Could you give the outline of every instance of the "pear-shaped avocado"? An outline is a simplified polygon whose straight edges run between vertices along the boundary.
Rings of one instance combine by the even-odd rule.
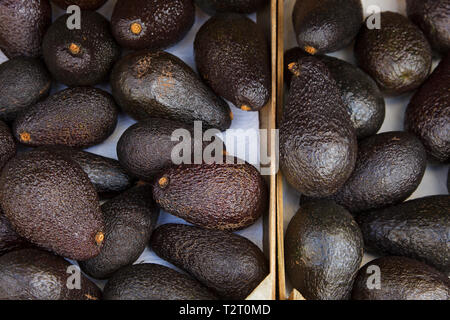
[[[226,231],[201,229],[197,227],[180,224],[166,224],[157,228],[152,235],[151,247],[160,257],[185,270],[207,287],[224,299],[234,299],[238,300],[245,299],[264,279],[268,273],[268,265],[263,253],[255,244],[245,238]]]
[[[9,58],[21,56],[38,57],[42,54],[41,45],[44,34],[51,23],[52,13],[51,6],[48,0],[32,0],[22,1],[0,0],[0,48],[5,55]]]
[[[85,260],[97,255],[100,251],[105,229],[97,193],[86,175],[79,166],[63,157],[45,150],[35,150],[20,154],[7,163],[2,172],[0,179],[0,204],[5,214],[18,234],[25,238],[34,244],[68,258],[80,260]]]
[[[104,5],[107,0],[52,0],[52,2],[59,6],[61,8],[65,10],[66,10],[68,6],[74,5],[78,6],[82,10],[95,10],[99,8]]]
[[[235,14],[223,14],[212,17],[201,27],[196,36],[194,44],[195,58],[198,71],[205,81],[217,94],[230,101],[239,108],[245,111],[257,111],[263,108],[269,100],[271,92],[271,84],[270,57],[267,40],[263,32],[256,23],[243,15]]]
[[[37,59],[25,57],[17,57],[0,64],[0,119],[9,122],[13,121],[16,117],[18,113],[33,105],[48,95],[51,87],[51,78],[43,63]]]
[[[115,61],[120,58],[120,49],[118,45],[111,34],[109,22],[103,16],[96,12],[90,11],[81,11],[81,22],[80,29],[69,29],[67,22],[70,15],[68,14],[59,17],[51,26],[44,37],[43,44],[43,55],[48,68],[51,73],[56,80],[69,86],[87,86],[94,85],[106,80]]]
[[[16,143],[11,133],[10,129],[4,122],[0,120],[0,171],[6,163],[16,154]]]
[[[0,257],[0,300],[99,300],[101,297],[101,292],[99,288],[85,276],[80,273],[76,266],[72,265],[63,258],[54,255],[48,252],[36,249],[21,249],[23,250],[14,251]],[[75,282],[71,288],[69,277],[76,272],[80,275],[79,289]]]
[[[204,11],[211,15],[218,13],[231,12],[237,13],[248,14],[255,12],[269,2],[268,0],[195,0],[194,2]]]
[[[110,136],[116,127],[118,115],[118,109],[111,95],[106,92],[96,88],[84,87],[66,89],[55,94],[29,108],[18,116],[13,124],[13,133],[16,139],[23,144],[30,146],[46,146],[61,145],[82,148],[92,146],[101,142]]]
[[[341,93],[336,83],[325,64],[313,57],[307,57],[291,64],[290,70],[294,75],[292,79],[288,100],[285,106],[280,131],[280,166],[288,182],[303,194],[311,196],[328,196],[338,191],[350,176],[355,166],[357,147],[356,133],[341,97]]]
[[[18,235],[16,231],[13,228],[9,221],[0,210],[0,256],[8,252],[22,248],[32,245],[22,237]]]
[[[187,33],[191,28],[195,20],[195,7],[192,0],[118,0],[115,6],[111,19],[112,27],[112,31],[116,39],[121,46],[132,49],[146,49],[157,50],[165,48],[175,44],[185,37]]]
[[[229,128],[231,121],[230,110],[225,101],[215,95],[200,79],[191,68],[180,59],[169,53],[162,51],[141,51],[124,57],[114,67],[111,78],[111,84],[114,97],[123,110],[139,121],[150,117],[174,120],[184,122],[192,125],[194,121],[202,121],[203,128],[216,128],[222,130]]]

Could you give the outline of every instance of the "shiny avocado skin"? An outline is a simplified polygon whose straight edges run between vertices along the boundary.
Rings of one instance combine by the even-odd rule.
[[[426,79],[431,69],[432,61],[432,53],[430,45],[421,30],[416,26],[407,18],[398,13],[386,11],[381,13],[381,29],[369,29],[365,23],[357,36],[354,50],[356,59],[359,66],[373,78],[384,93],[392,95],[399,95],[418,88]]]
[[[15,232],[9,221],[0,210],[0,256],[8,252],[22,248],[29,247],[31,244],[24,239]]]
[[[308,203],[301,207],[288,225],[285,238],[285,259],[287,275],[295,288],[308,300],[342,300],[349,299],[355,277],[363,257],[363,238],[358,226],[349,212],[331,201],[319,201]]]
[[[9,122],[13,121],[16,117],[18,113],[33,105],[42,99],[48,96],[51,86],[51,78],[44,64],[38,59],[26,57],[17,57],[0,64],[0,119]]]
[[[0,0],[0,49],[8,58],[12,58],[21,56],[34,57],[39,57],[42,53],[41,43],[44,35],[47,29],[51,24],[52,14],[51,6],[48,0],[29,0],[25,1],[5,0]]]
[[[204,80],[217,94],[231,102],[237,107],[245,111],[258,111],[264,107],[269,100],[271,92],[271,80],[270,57],[267,40],[264,34],[257,24],[244,15],[229,13],[217,15],[209,19],[200,29],[195,37],[194,46],[195,59],[198,71]]]
[[[357,275],[352,293],[352,300],[450,300],[450,281],[446,276],[430,266],[423,263],[406,257],[387,256],[369,262],[361,268]],[[372,280],[367,278],[373,276],[373,269],[369,272],[368,268],[374,266],[379,268],[381,274],[380,283],[380,289],[369,289],[366,284]]]
[[[365,246],[370,251],[382,255],[392,255],[405,256],[425,262],[446,274],[450,274],[449,232],[450,228],[450,195],[440,195],[411,200],[395,206],[377,210],[364,212],[357,216],[356,220],[360,226],[364,237]]]
[[[204,11],[211,15],[215,15],[217,13],[232,12],[236,13],[249,14],[254,12],[261,8],[270,1],[267,0],[195,0],[194,2]]]
[[[449,125],[450,121],[450,53],[444,58],[443,58],[438,66],[424,84],[420,87],[411,100],[406,110],[405,117],[405,129],[415,134],[422,142],[426,148],[429,159],[436,162],[446,163],[450,163],[450,129]]]
[[[158,256],[185,270],[223,299],[240,300],[245,299],[264,279],[268,273],[268,265],[263,253],[257,246],[245,238],[226,231],[209,230],[182,224],[166,224],[159,227],[154,231],[150,245]]]
[[[48,252],[36,249],[23,249],[11,252],[0,257],[0,300],[97,300],[101,299],[101,291],[96,285],[83,275],[81,273],[80,285],[80,289],[69,289],[67,285],[70,274],[67,269],[72,265],[61,257],[56,256]]]
[[[96,10],[103,6],[107,0],[52,0],[52,2],[59,6],[61,8],[65,10],[66,10],[68,6],[72,5],[76,5],[80,7],[82,11],[83,10]]]
[[[193,278],[164,266],[155,264],[144,263],[125,267],[118,271],[110,278],[105,287],[103,295],[103,300],[217,300],[217,297],[210,291]]]
[[[12,135],[10,128],[4,122],[0,120],[0,171],[3,167],[16,153],[17,148],[16,143]]]
[[[134,118],[141,121],[150,117],[168,119],[187,123],[192,125],[194,121],[202,121],[203,128],[216,128],[220,130],[227,130],[231,124],[231,118],[230,109],[226,102],[212,92],[200,79],[191,68],[180,59],[169,53],[162,51],[151,51],[145,50],[125,56],[114,67],[111,78],[112,93],[114,97],[123,110]]]

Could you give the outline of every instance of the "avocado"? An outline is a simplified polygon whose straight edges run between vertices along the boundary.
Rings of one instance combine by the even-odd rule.
[[[33,150],[28,152],[19,154],[7,163],[0,176],[0,204],[5,214],[18,234],[38,246],[70,259],[85,260],[97,255],[100,251],[104,236],[105,227],[97,194],[87,176],[78,165],[57,154],[44,150]]]
[[[372,261],[368,263],[359,271],[353,288],[352,297],[353,300],[450,300],[450,280],[443,274],[431,267],[421,262],[406,257],[386,256]],[[379,288],[376,288],[377,282],[375,277],[379,277]]]
[[[405,117],[405,129],[415,134],[423,143],[430,159],[436,161],[446,163],[450,162],[450,129],[449,125],[450,121],[450,53],[441,62],[428,79],[415,94],[411,100],[406,110]]]
[[[75,148],[60,146],[52,147],[45,148],[51,151],[59,154],[78,164],[88,176],[90,180],[100,197],[105,198],[109,198],[118,194],[132,187],[135,182],[133,178],[128,175],[124,168],[122,168],[117,160],[105,157]]]
[[[348,211],[331,201],[314,201],[301,206],[288,225],[285,238],[285,254],[286,272],[293,286],[308,300],[340,300],[349,299],[355,277],[363,257],[363,238],[358,226]]]
[[[221,163],[182,165],[172,167],[166,170],[157,177],[153,185],[153,196],[158,205],[167,212],[198,226],[210,229],[227,230],[236,230],[250,226],[268,209],[268,195],[266,183],[256,168],[249,164],[235,158],[229,157]]]
[[[42,39],[47,29],[51,25],[52,13],[51,6],[48,0],[38,0],[14,1],[2,0],[0,3],[0,49],[8,58],[12,58],[20,56],[35,57],[41,56],[42,52],[41,47]]]
[[[154,231],[150,245],[157,255],[189,273],[204,285],[212,290],[222,299],[243,300],[260,284],[268,274],[268,265],[263,253],[255,244],[245,238],[227,231],[202,229],[197,227],[180,224],[166,224],[159,227]]]
[[[377,85],[372,78],[360,69],[342,60],[328,56],[317,55],[316,57],[326,65],[340,90],[342,99],[347,109],[356,132],[357,138],[361,139],[376,134],[381,127],[385,117],[385,103],[384,98]],[[310,56],[299,47],[295,47],[285,52],[284,61],[284,72],[286,80],[289,86],[293,74],[289,71],[289,65],[301,58]]]
[[[123,110],[134,118],[140,121],[150,117],[174,120],[192,124],[195,120],[202,121],[205,128],[216,128],[223,131],[230,127],[231,122],[230,109],[226,102],[219,98],[205,85],[191,68],[180,59],[169,53],[162,51],[153,52],[148,50],[130,54],[122,58],[114,67],[111,78],[111,86],[114,97]]]
[[[411,200],[395,206],[361,213],[356,219],[361,228],[364,238],[364,242],[367,250],[382,255],[395,255],[408,257],[422,261],[445,273],[450,275],[450,253],[449,248],[450,238],[450,195],[440,195]]]
[[[9,221],[0,210],[0,256],[8,252],[22,248],[29,247],[31,244],[23,238],[17,234],[11,225]]]
[[[104,91],[96,88],[86,87],[78,87],[65,89],[53,95],[29,108],[19,115],[14,121],[12,130],[15,137],[20,143],[29,146],[45,146],[60,145],[83,148],[95,145],[107,139],[112,133],[116,127],[118,116],[118,109],[111,95]]]
[[[64,10],[66,10],[68,6],[74,5],[78,6],[82,10],[96,10],[102,6],[104,5],[107,0],[53,0],[51,1]]]
[[[76,282],[72,283],[70,278],[75,272],[68,267],[77,268],[62,258],[41,250],[35,249],[24,249],[11,252],[0,257],[0,300],[99,300],[101,297],[101,291],[96,285],[79,272],[80,278],[79,288],[69,286],[69,284],[76,285]]]
[[[145,263],[125,267],[114,274],[106,284],[103,298],[106,300],[217,300],[213,293],[211,292],[197,281],[190,277],[164,266],[156,264]]]
[[[16,154],[16,143],[11,133],[10,129],[4,122],[0,120],[0,171],[6,163]]]
[[[323,197],[336,193],[349,177],[353,170],[355,165],[357,149],[357,141],[356,134],[349,116],[341,97],[341,93],[336,83],[325,64],[313,57],[305,57],[291,64],[290,71],[293,75],[288,99],[283,111],[282,122],[280,128],[280,167],[288,182],[300,192],[309,196]]]
[[[67,25],[67,21],[70,16],[69,13],[58,18],[51,26],[48,30],[43,40],[43,55],[47,66],[53,77],[58,81],[68,86],[89,86],[97,84],[108,79],[110,71],[115,63],[120,57],[121,50],[111,34],[109,22],[103,16],[96,12],[92,11],[81,11],[81,29],[69,29]]]
[[[230,13],[217,15],[211,18],[200,28],[195,37],[194,46],[195,59],[198,71],[204,80],[217,94],[230,101],[236,106],[245,111],[259,111],[268,103],[271,93],[271,80],[270,57],[266,36],[256,23],[243,15]]]
[[[51,86],[51,78],[43,63],[39,59],[24,57],[17,57],[0,64],[0,119],[9,122],[13,121],[16,117],[18,113],[33,105],[42,99],[48,96]]]
[[[211,15],[215,15],[217,13],[232,12],[245,14],[249,14],[254,12],[261,8],[269,2],[268,0],[194,0],[195,4],[201,8],[202,10]]]
[[[113,10],[111,21],[113,34],[118,43],[123,47],[136,50],[141,49],[157,50],[169,47],[177,43],[184,38],[193,25],[195,20],[195,7],[192,0],[118,0]]]
[[[359,66],[371,76],[375,80],[382,91],[391,95],[398,95],[418,88],[426,79],[431,69],[432,63],[432,53],[431,48],[422,31],[407,18],[398,13],[386,11],[380,13],[381,29],[369,29],[366,22],[362,27],[357,37],[354,50],[356,59]]]
[[[446,0],[437,1],[433,0],[406,0],[406,8],[408,16],[424,33],[434,49],[442,54],[448,54],[450,47],[450,28],[449,24],[450,16],[450,1]]]
[[[106,226],[104,243],[99,255],[88,260],[79,262],[81,269],[90,276],[97,279],[105,279],[111,277],[113,273],[125,266],[130,265],[137,260],[146,247],[157,221],[159,213],[159,209],[156,205],[151,197],[151,189],[150,185],[142,185],[134,187],[102,205],[103,216]]]

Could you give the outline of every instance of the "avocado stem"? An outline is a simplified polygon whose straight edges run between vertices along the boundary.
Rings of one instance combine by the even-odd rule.
[[[99,245],[104,241],[104,233],[100,231],[100,232],[97,233],[95,237],[95,240],[98,246]]]
[[[31,139],[31,137],[29,133],[25,132],[24,132],[20,134],[20,140],[23,142],[29,142]]]
[[[165,188],[167,187],[169,183],[169,179],[167,177],[163,177],[159,179],[158,183],[161,188]]]
[[[234,115],[232,111],[230,109],[230,119],[233,120],[234,119]]]
[[[298,64],[297,62],[293,62],[288,65],[288,69],[294,76],[299,77],[301,73],[300,74],[300,69]]]
[[[244,111],[251,111],[251,107],[250,107],[246,105],[242,105],[240,109]]]
[[[76,45],[78,44],[72,43],[71,43],[69,47],[69,49],[72,54],[76,55],[80,53],[80,46]]]
[[[315,47],[309,46],[305,46],[304,49],[306,52],[312,55],[315,55],[317,53],[317,49],[313,48]]]
[[[142,27],[139,23],[135,22],[131,24],[130,29],[133,34],[137,35],[141,33],[142,31]]]

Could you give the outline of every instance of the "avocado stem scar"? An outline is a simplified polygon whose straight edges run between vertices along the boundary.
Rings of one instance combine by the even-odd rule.
[[[304,50],[308,53],[312,55],[315,55],[317,53],[317,49],[313,48],[315,47],[309,46],[305,46]]]
[[[133,34],[137,35],[141,33],[142,31],[142,27],[139,23],[135,22],[131,24],[130,29]]]
[[[95,240],[98,246],[99,245],[104,241],[104,233],[102,232],[98,232],[95,237]]]
[[[294,62],[293,62],[288,65],[288,69],[293,75],[298,77],[299,75],[300,77],[300,72],[298,63]]]
[[[69,49],[71,53],[76,55],[80,53],[80,46],[76,45],[78,44],[72,43],[71,43],[69,47]]]
[[[240,109],[244,111],[251,111],[251,108],[250,107],[246,105],[242,105]]]
[[[161,188],[163,188],[167,187],[169,183],[169,179],[167,177],[163,177],[159,179],[158,183]]]
[[[20,140],[24,142],[28,142],[32,139],[31,138],[30,134],[26,132],[22,132],[20,135]]]
[[[230,119],[233,120],[234,119],[234,115],[232,111],[230,111]]]

